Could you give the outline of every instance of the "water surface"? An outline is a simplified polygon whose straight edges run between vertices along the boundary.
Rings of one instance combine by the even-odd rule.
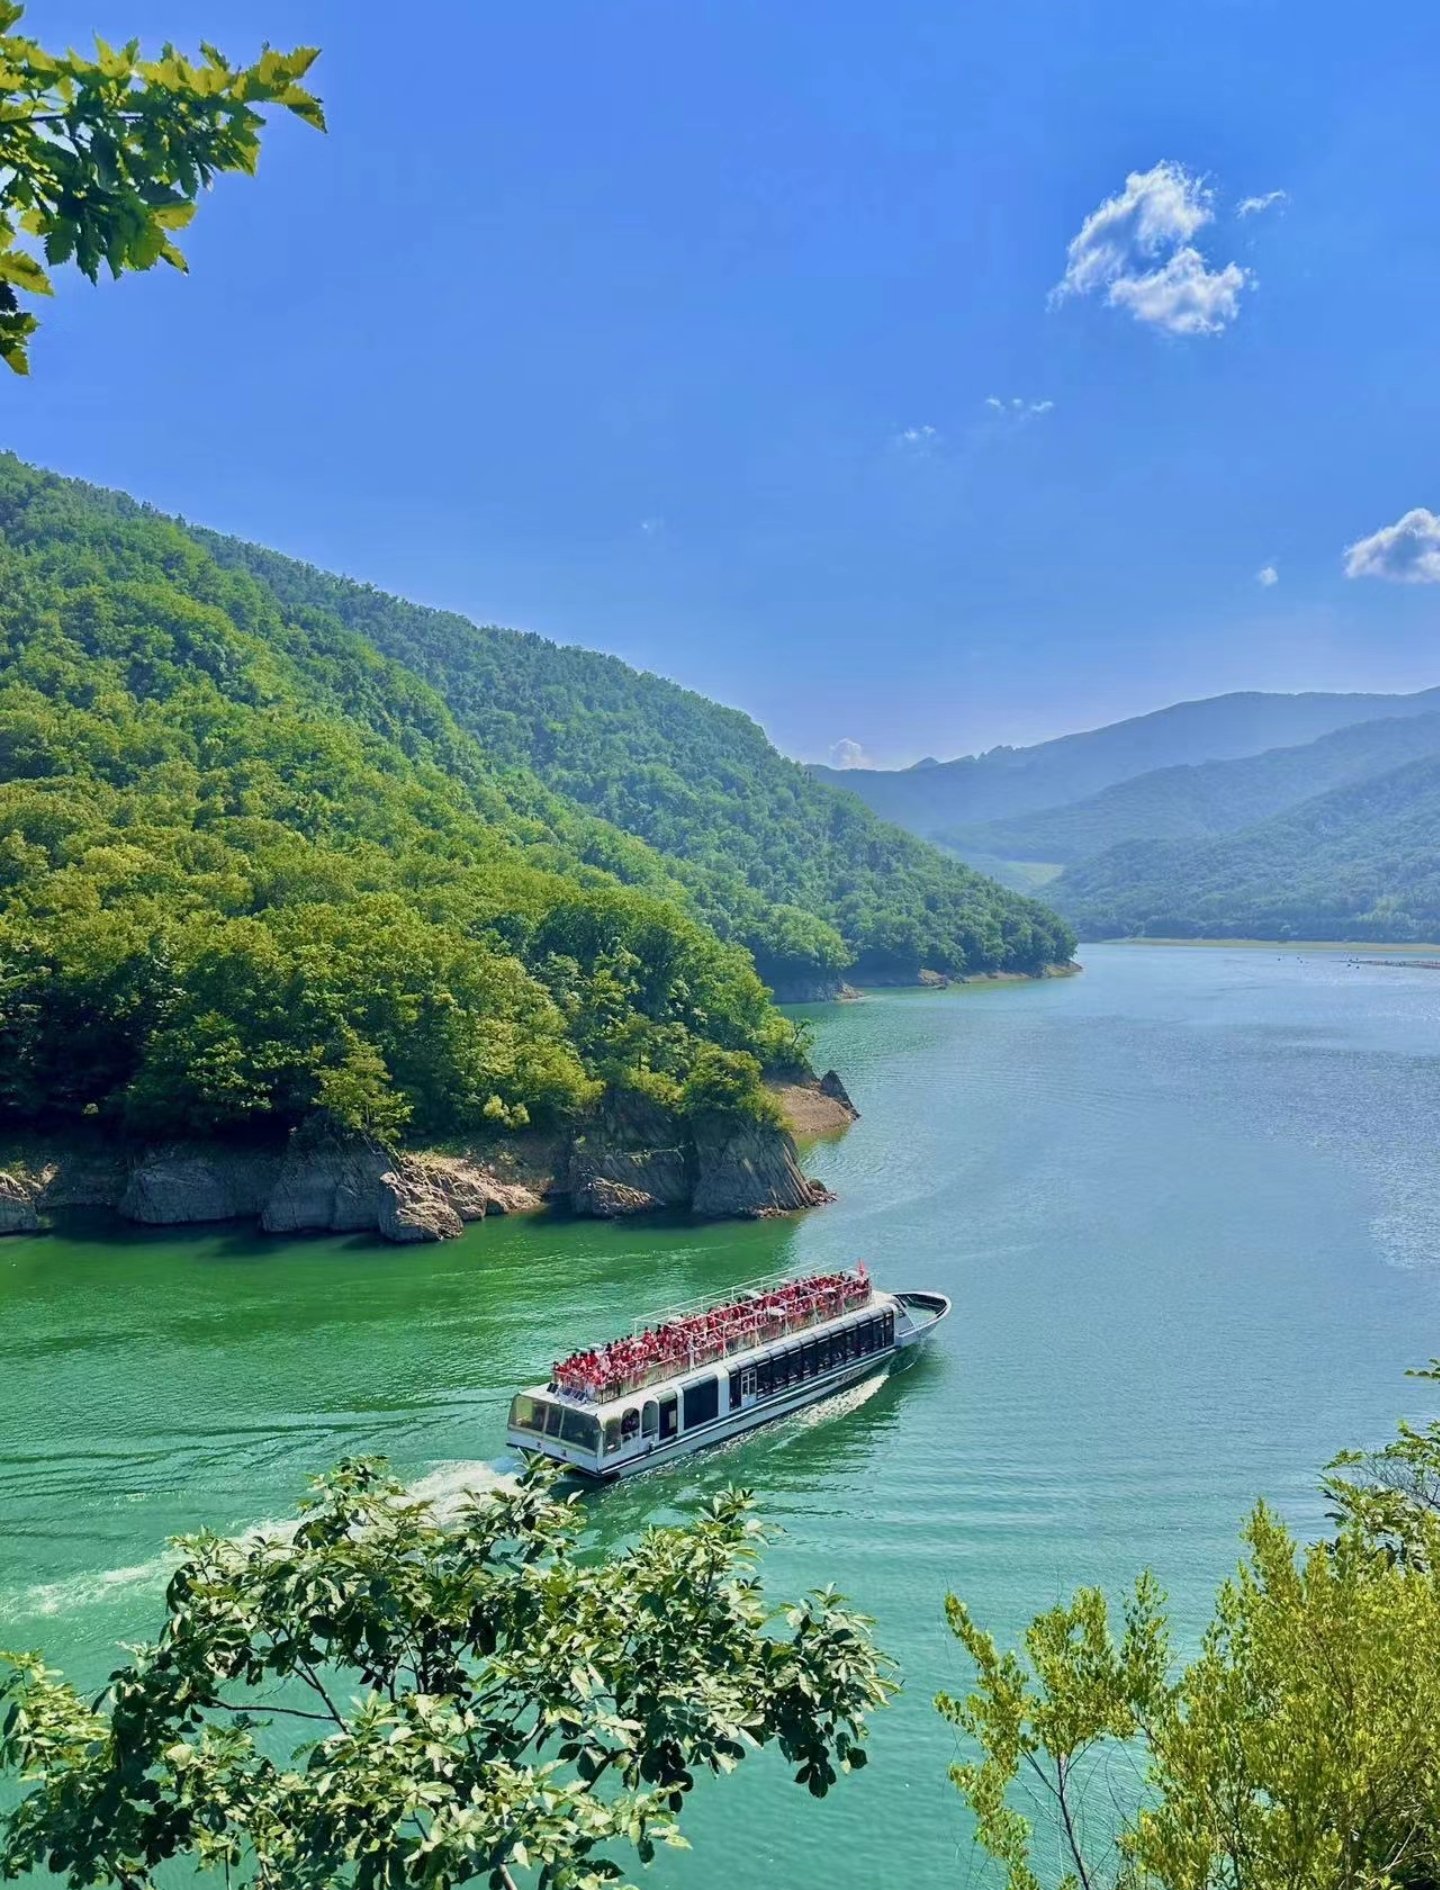
[[[690,1229],[493,1220],[440,1247],[395,1248],[343,1237],[278,1243],[233,1230],[164,1234],[94,1228],[0,1244],[0,1644],[39,1645],[88,1684],[104,1676],[115,1644],[155,1625],[169,1535],[205,1522],[236,1529],[289,1515],[305,1475],[349,1451],[386,1451],[407,1477],[443,1494],[494,1473],[510,1391],[541,1374],[555,1353],[628,1325],[632,1315],[782,1266],[818,1268],[865,1256],[884,1284],[942,1287],[957,1305],[935,1354],[848,1401],[596,1498],[592,1513],[602,1542],[679,1513],[697,1491],[744,1480],[783,1531],[766,1564],[777,1594],[835,1580],[868,1609],[906,1672],[907,1694],[877,1725],[872,1766],[817,1807],[766,1762],[703,1792],[686,1818],[695,1853],[661,1861],[650,1881],[718,1889],[737,1874],[807,1885],[867,1887],[899,1873],[980,1881],[962,1808],[943,1777],[954,1747],[928,1698],[964,1677],[940,1610],[953,1586],[1002,1634],[1083,1580],[1120,1586],[1144,1564],[1157,1570],[1187,1631],[1201,1623],[1250,1501],[1263,1492],[1304,1529],[1320,1526],[1315,1470],[1343,1444],[1383,1438],[1400,1412],[1427,1416],[1426,1390],[1401,1375],[1440,1347],[1440,971],[1351,965],[1335,953],[1110,947],[1087,950],[1084,977],[1039,985],[888,994],[814,1012],[820,1058],[844,1071],[864,1119],[810,1159],[841,1201],[798,1222]]]

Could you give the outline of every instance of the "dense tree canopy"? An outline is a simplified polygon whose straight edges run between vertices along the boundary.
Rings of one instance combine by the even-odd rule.
[[[767,1603],[753,1567],[762,1533],[742,1491],[716,1496],[691,1524],[647,1531],[630,1550],[600,1560],[576,1555],[583,1511],[551,1492],[553,1473],[533,1464],[516,1483],[472,1498],[451,1527],[374,1463],[352,1462],[319,1481],[295,1530],[233,1542],[208,1534],[186,1541],[158,1641],[132,1650],[95,1706],[35,1657],[13,1658],[0,1687],[0,1768],[18,1773],[30,1789],[0,1823],[0,1877],[47,1867],[73,1885],[147,1886],[176,1857],[265,1886],[437,1890],[476,1880],[501,1890],[519,1877],[541,1890],[597,1890],[623,1876],[617,1853],[648,1862],[659,1844],[683,1845],[678,1816],[698,1776],[731,1772],[752,1750],[774,1747],[814,1797],[865,1763],[866,1719],[892,1689],[865,1622],[828,1589],[777,1611]]]
[[[199,538],[221,563],[252,573],[293,619],[319,635],[341,622],[436,686],[459,721],[497,762],[532,770],[558,793],[645,841],[665,857],[709,924],[750,948],[764,976],[778,984],[848,968],[858,976],[909,976],[922,966],[953,974],[994,970],[1034,971],[1069,958],[1075,937],[1050,909],[999,886],[876,817],[854,797],[828,789],[778,753],[750,718],[610,657],[419,607],[228,538],[201,532]]]
[[[138,41],[116,49],[97,39],[94,54],[55,53],[16,31],[25,7],[0,0],[0,355],[16,373],[28,373],[28,343],[39,322],[22,300],[52,293],[47,267],[73,262],[93,283],[104,266],[115,276],[162,262],[185,269],[175,236],[193,217],[198,195],[221,172],[254,172],[264,120],[260,107],[273,104],[323,129],[320,102],[300,84],[317,55],[316,49],[266,50],[252,65],[236,66],[207,44],[193,62],[167,43],[157,59],[142,59]],[[45,263],[24,246],[27,237],[39,245]]]
[[[252,578],[222,569],[182,531],[155,518],[92,507],[73,489],[0,461],[0,1112],[28,1119],[90,1115],[148,1133],[283,1128],[322,1107],[350,1126],[429,1137],[565,1117],[587,1107],[606,1085],[639,1089],[676,1109],[720,1086],[761,1109],[760,1067],[794,1054],[796,1033],[771,1007],[747,957],[686,911],[686,895],[651,849],[562,801],[522,769],[495,769],[427,687],[336,624],[323,635],[294,629]]]

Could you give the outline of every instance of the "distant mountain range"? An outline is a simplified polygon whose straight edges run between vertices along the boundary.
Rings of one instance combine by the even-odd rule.
[[[1440,689],[1405,695],[1235,695],[1190,703],[1058,741],[897,772],[821,771],[955,854],[1014,886],[1038,891],[1088,937],[1124,935],[1302,937],[1366,940],[1440,938]]]
[[[1312,693],[1291,695],[1244,692],[1177,704],[1152,713],[1023,748],[1003,747],[945,762],[926,761],[901,771],[810,769],[818,778],[854,793],[885,818],[927,837],[956,827],[1064,805],[1155,769],[1256,755],[1268,749],[1306,743],[1345,726],[1374,719],[1440,711],[1440,687],[1411,695]]]

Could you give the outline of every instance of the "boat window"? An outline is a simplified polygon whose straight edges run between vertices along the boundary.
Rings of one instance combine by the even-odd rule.
[[[551,1408],[545,1400],[538,1399],[522,1393],[513,1400],[510,1417],[512,1427],[543,1434],[547,1409]]]
[[[599,1448],[599,1424],[597,1419],[588,1413],[564,1407],[561,1434],[563,1441],[576,1447],[594,1452]]]
[[[562,1407],[554,1403],[546,1405],[546,1435],[552,1437],[558,1437],[561,1433]]]
[[[756,1389],[756,1369],[752,1365],[742,1368],[740,1375],[741,1382],[740,1387],[742,1396],[754,1396]]]
[[[664,1398],[660,1404],[660,1414],[659,1436],[661,1441],[672,1439],[677,1435],[678,1425],[677,1413],[678,1403],[676,1396],[672,1394]]]
[[[641,1420],[641,1431],[644,1436],[653,1436],[657,1430],[658,1407],[655,1401],[651,1400],[645,1403]]]
[[[684,1421],[686,1430],[711,1422],[719,1415],[719,1383],[713,1375],[683,1387],[684,1407]]]
[[[640,1413],[637,1408],[632,1407],[623,1413],[621,1421],[621,1435],[623,1440],[628,1443],[636,1437],[640,1426]]]
[[[742,1399],[742,1373],[738,1370],[732,1370],[729,1375],[729,1407],[732,1411],[740,1407]]]
[[[605,1421],[604,1430],[604,1449],[606,1454],[612,1454],[619,1449],[621,1440],[620,1420],[613,1417]]]
[[[772,1388],[772,1377],[773,1361],[767,1357],[758,1361],[754,1369],[757,1390],[760,1396],[768,1395]]]
[[[808,1377],[816,1375],[818,1368],[818,1359],[819,1349],[818,1342],[812,1340],[803,1347],[803,1376]]]
[[[882,1343],[887,1346],[893,1344],[894,1338],[894,1314],[892,1310],[884,1315],[882,1321]]]

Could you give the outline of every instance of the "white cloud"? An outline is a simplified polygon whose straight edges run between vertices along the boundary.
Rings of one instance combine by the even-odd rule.
[[[1270,588],[1279,582],[1279,574],[1277,568],[1272,564],[1266,564],[1256,574],[1256,580],[1262,587]]]
[[[659,517],[653,516],[642,519],[639,524],[639,530],[646,536],[656,536],[662,531],[664,521]]]
[[[1403,583],[1440,583],[1440,516],[1420,506],[1403,515],[1394,525],[1386,526],[1346,548],[1344,568],[1347,578],[1372,577]]]
[[[992,395],[986,397],[983,403],[986,408],[998,413],[1019,418],[1038,417],[1052,410],[1055,404],[1053,400],[1029,400],[1018,397],[1005,399]]]
[[[1282,189],[1277,189],[1264,194],[1247,197],[1238,204],[1236,213],[1238,217],[1243,218],[1256,214],[1262,213],[1276,204],[1288,201],[1288,193]]]
[[[1158,268],[1140,275],[1120,276],[1110,286],[1106,300],[1113,306],[1128,308],[1137,319],[1177,335],[1220,333],[1238,312],[1238,298],[1247,280],[1247,272],[1233,262],[1220,270],[1210,270],[1198,250],[1185,246]]]
[[[1251,277],[1234,262],[1214,269],[1190,239],[1214,220],[1213,194],[1203,181],[1180,165],[1166,159],[1146,172],[1130,172],[1123,191],[1108,199],[1089,215],[1068,247],[1066,272],[1052,294],[1052,303],[1102,290],[1108,306],[1128,309],[1135,319],[1170,333],[1188,335],[1220,333],[1238,312],[1239,295]]]
[[[829,752],[829,762],[832,767],[842,770],[868,767],[872,765],[870,756],[860,743],[850,738],[843,738],[833,744]]]
[[[900,446],[922,449],[935,445],[940,439],[939,431],[932,425],[923,424],[905,428],[897,435],[897,442]]]

